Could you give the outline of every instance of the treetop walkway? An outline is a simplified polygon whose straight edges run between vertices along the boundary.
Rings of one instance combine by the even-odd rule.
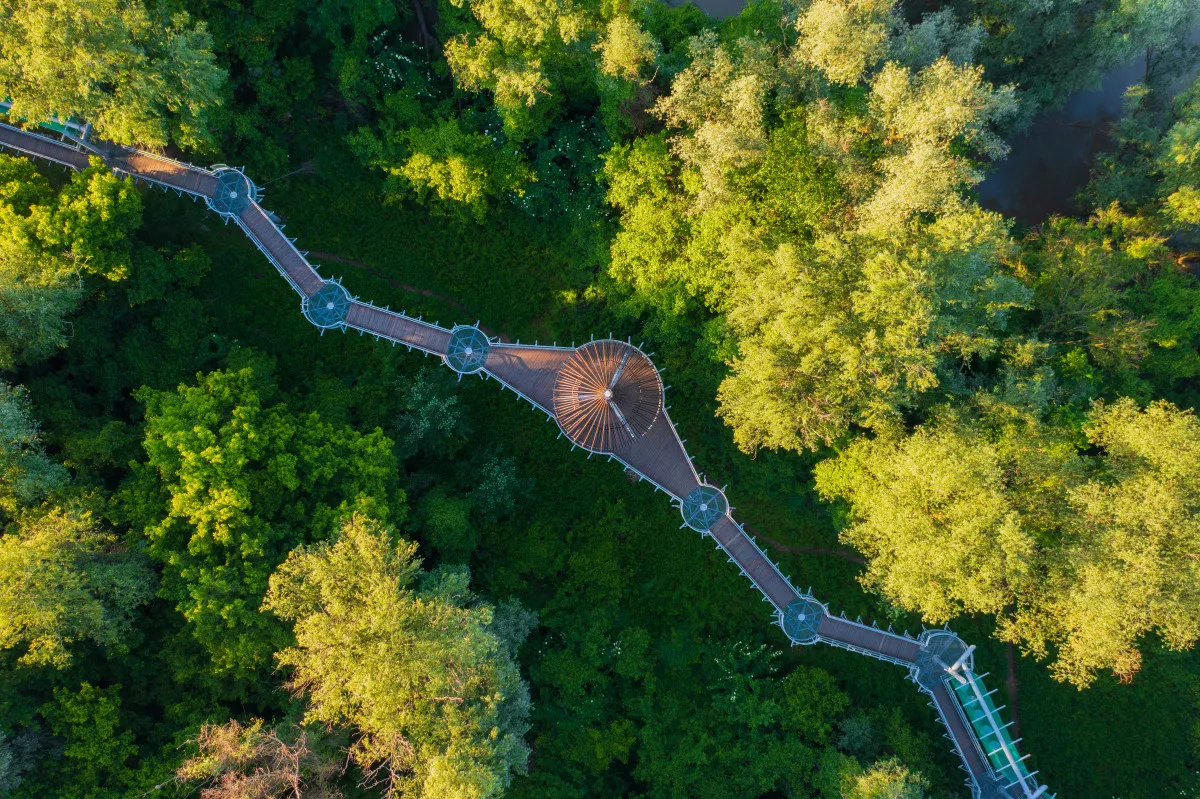
[[[659,373],[645,353],[630,342],[601,338],[577,347],[510,344],[491,339],[478,326],[459,325],[449,329],[353,298],[338,281],[323,278],[273,216],[261,207],[258,187],[240,170],[222,165],[206,169],[128,147],[93,140],[87,125],[56,122],[48,126],[60,139],[0,122],[0,147],[76,170],[87,168],[91,157],[99,157],[113,172],[200,200],[227,221],[234,221],[298,293],[303,315],[320,330],[353,330],[436,356],[459,375],[477,374],[507,387],[558,424],[562,436],[589,453],[608,457],[670,496],[687,527],[711,539],[770,604],[774,618],[794,645],[828,644],[900,666],[930,699],[965,770],[974,799],[1054,799],[1025,764],[982,677],[974,672],[973,649],[947,629],[926,630],[917,638],[837,616],[808,592],[800,592],[733,517],[725,494],[698,474],[670,418]],[[8,105],[0,102],[0,114],[8,112]]]

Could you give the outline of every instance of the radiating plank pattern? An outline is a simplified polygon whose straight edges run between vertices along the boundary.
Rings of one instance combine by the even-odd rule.
[[[450,342],[450,333],[445,329],[393,312],[355,301],[350,306],[346,321],[347,327],[376,335],[394,342],[419,349],[429,353],[445,356]]]
[[[606,339],[583,344],[561,367],[554,387],[553,410],[563,432],[574,443],[592,452],[608,454],[623,452],[636,445],[656,421],[662,409],[663,391],[657,370],[645,355],[629,343]]]
[[[607,453],[680,502],[702,483],[661,401],[661,382],[649,359],[637,362],[627,378],[645,388],[651,378],[660,393],[649,414],[640,405],[623,419],[635,432],[622,445],[589,447]],[[492,343],[482,371],[516,391],[547,414],[556,415],[556,387],[575,355],[598,342],[578,349]],[[921,681],[933,704],[967,770],[974,798],[1051,799],[1046,788],[1023,780],[1019,786],[1003,787],[987,762],[955,692],[938,681]],[[802,596],[730,514],[714,522],[708,533],[770,603],[782,625],[789,604]],[[87,143],[114,171],[207,200],[218,190],[214,172],[125,147],[102,143]],[[235,221],[303,297],[313,297],[326,283],[260,205],[251,201]],[[842,618],[824,615],[818,627],[818,640],[910,668],[913,677],[925,673],[919,659],[923,643]],[[350,302],[344,326],[443,357],[449,350],[451,331],[358,301]],[[0,147],[79,170],[89,166],[88,154],[74,146],[0,122]],[[613,363],[627,364],[633,356],[622,357],[623,347],[643,357],[638,349],[610,341],[617,360],[608,358],[601,374],[592,376],[589,390],[583,372],[576,374],[567,392],[574,391],[577,406],[580,391],[617,393],[624,365],[613,371]],[[558,419],[569,438],[573,419]],[[1014,748],[1002,750],[1011,762],[1017,757]],[[804,594],[806,608],[820,603]],[[637,403],[625,401],[632,411]],[[611,386],[613,373],[619,379]]]

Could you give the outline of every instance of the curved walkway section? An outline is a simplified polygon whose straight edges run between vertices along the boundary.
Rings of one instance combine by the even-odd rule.
[[[683,515],[683,525],[709,537],[761,594],[793,645],[828,644],[906,668],[910,678],[928,696],[960,758],[974,799],[1036,799],[1051,796],[1030,772],[973,663],[973,649],[948,630],[927,630],[917,639],[834,615],[810,594],[800,592],[732,516],[723,492],[702,480],[662,403],[662,383],[649,359],[630,342],[603,340],[576,347],[506,344],[491,339],[476,326],[460,325],[450,330],[352,298],[338,281],[324,279],[260,203],[259,189],[240,171],[224,165],[206,169],[125,147],[87,140],[88,128],[75,123],[55,124],[64,141],[0,123],[0,147],[74,169],[87,168],[90,155],[102,159],[113,171],[202,201],[227,221],[234,220],[298,293],[304,315],[322,331],[351,329],[439,357],[459,375],[477,374],[497,381],[555,421],[572,444],[615,461],[670,496]],[[556,399],[564,417],[555,416]]]

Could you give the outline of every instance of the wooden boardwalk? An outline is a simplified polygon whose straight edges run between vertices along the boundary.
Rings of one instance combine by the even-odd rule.
[[[574,349],[528,345],[493,343],[490,348],[483,368],[486,373],[521,394],[536,407],[549,415],[553,415],[553,391],[559,370],[574,353]]]
[[[72,147],[66,146],[62,142],[0,122],[0,146],[23,155],[35,157],[77,170],[87,169],[89,163],[89,157],[87,153]]]
[[[236,219],[247,235],[287,278],[292,285],[304,296],[311,296],[321,289],[325,282],[257,203],[249,203]]]
[[[905,667],[930,698],[964,764],[974,799],[1049,797],[1044,787],[1035,787],[1031,777],[1011,786],[1002,785],[980,748],[980,738],[948,682],[953,676],[946,663],[916,680],[921,669],[929,669],[930,656],[924,652],[925,634],[919,640],[827,614],[815,599],[797,590],[722,504],[721,515],[700,527],[684,513],[687,524],[709,536],[761,593],[782,625],[790,609],[797,620],[806,618],[797,608],[822,608],[815,634],[803,644],[817,640]],[[236,222],[307,303],[325,289],[317,309],[325,308],[331,293],[342,302],[332,321],[313,321],[321,326],[355,330],[445,358],[448,365],[455,332],[347,297],[338,284],[325,280],[256,200],[242,198],[236,211],[222,206],[215,195],[221,175],[228,177],[228,168],[208,170],[129,148],[104,143],[87,145],[116,172],[205,201],[211,209]],[[715,490],[704,485],[664,407],[650,425],[614,451],[603,452],[668,494],[683,509],[695,492],[710,497]],[[468,368],[464,361],[455,368],[462,373],[481,373],[516,391],[535,407],[554,419],[554,393],[565,366],[577,349],[483,341],[487,354]],[[0,123],[0,147],[77,170],[88,168],[89,154],[76,145]],[[329,300],[328,309],[339,304]]]
[[[851,650],[869,653],[899,664],[915,664],[921,648],[917,641],[892,633],[887,632],[842,618],[827,616],[821,620],[820,635],[829,642]]]
[[[985,759],[974,743],[974,738],[967,723],[963,718],[954,694],[946,684],[942,682],[932,690],[932,704],[942,722],[948,730],[956,751],[972,781],[987,786],[991,780]],[[992,796],[1001,797],[1009,796],[1020,797],[1020,794],[997,793],[994,788]],[[984,794],[980,799],[992,799],[988,795]]]
[[[376,335],[382,338],[436,355],[445,355],[450,341],[450,333],[444,329],[391,311],[355,301],[351,305],[346,321],[347,327]]]

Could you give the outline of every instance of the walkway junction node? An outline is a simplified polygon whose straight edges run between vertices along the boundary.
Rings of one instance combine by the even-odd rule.
[[[918,640],[921,646],[916,662],[911,671],[913,679],[924,689],[931,690],[947,678],[949,670],[957,664],[973,668],[973,655],[968,646],[956,635],[948,630],[928,630],[922,634]]]
[[[351,302],[349,295],[338,282],[331,280],[325,282],[324,286],[313,295],[302,300],[302,312],[311,323],[322,329],[340,329],[344,327]]]
[[[812,596],[802,595],[789,604],[782,615],[781,625],[785,633],[795,644],[808,645],[815,643],[820,639],[819,630],[821,622],[828,614],[827,608]]]
[[[476,373],[485,365],[490,348],[489,338],[477,326],[459,325],[451,330],[450,343],[444,358],[446,364],[453,370],[461,375]]]
[[[919,640],[830,614],[811,594],[800,592],[728,512],[726,497],[716,488],[703,484],[663,406],[663,388],[659,374],[645,354],[629,343],[606,339],[575,347],[493,344],[477,326],[463,325],[448,329],[354,300],[338,282],[323,279],[259,201],[259,190],[241,171],[223,165],[207,169],[106,142],[92,142],[84,153],[77,138],[67,142],[0,122],[0,147],[77,170],[89,168],[89,152],[98,154],[114,172],[203,202],[226,219],[233,219],[301,296],[304,316],[320,329],[353,329],[439,357],[458,374],[486,373],[552,417],[570,441],[592,453],[607,454],[669,495],[679,505],[686,526],[705,533],[762,594],[788,638],[796,644],[824,643],[905,668],[930,700],[962,760],[973,799],[1054,799],[1027,767],[981,675],[974,674],[973,649],[948,630],[926,631]],[[51,125],[49,129],[69,137],[73,132]]]
[[[213,170],[218,185],[213,195],[206,199],[209,208],[225,217],[237,217],[252,203],[258,201],[258,188],[240,170],[230,167],[220,166]]]
[[[728,510],[728,503],[723,493],[718,489],[710,485],[700,485],[691,492],[681,503],[680,508],[685,524],[692,529],[700,533],[708,532],[718,519],[725,515]]]
[[[663,399],[663,389],[657,370],[640,350],[625,342],[607,339],[590,342],[578,348],[560,369],[553,391],[553,411],[565,435],[577,445],[595,453],[616,453],[646,435],[660,415]]]

